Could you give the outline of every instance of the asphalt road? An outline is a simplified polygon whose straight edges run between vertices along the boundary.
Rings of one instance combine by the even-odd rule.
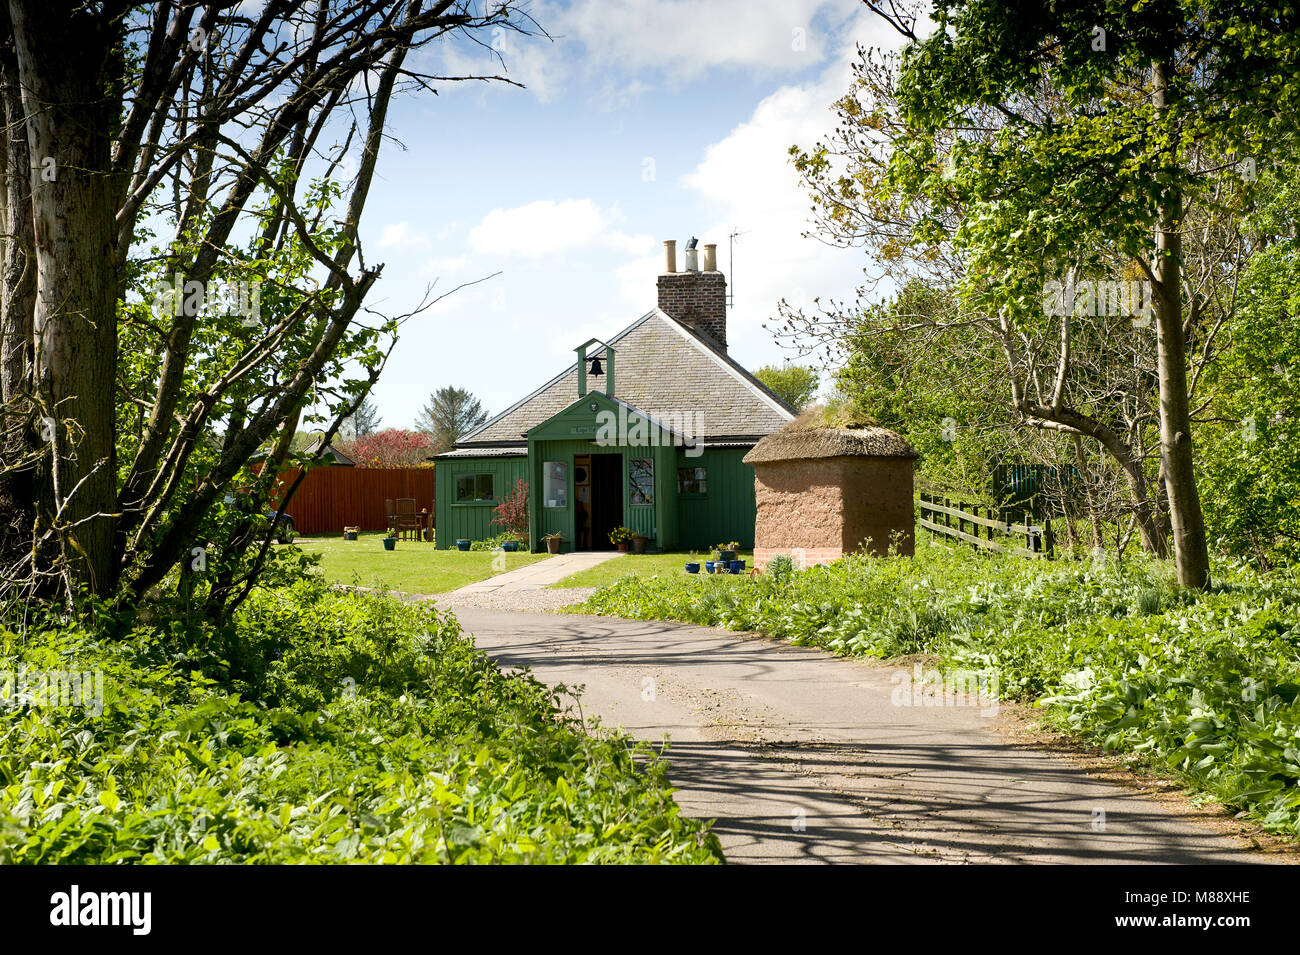
[[[670,776],[685,814],[711,820],[731,863],[1222,863],[1278,861],[1150,796],[1090,777],[1076,764],[1060,756],[1009,742],[987,700],[967,700],[974,705],[937,706],[909,688],[910,673],[746,635],[692,626],[581,616],[465,608],[456,612],[479,646],[508,667],[528,667],[547,684],[582,685],[581,710],[646,741],[669,740]]]

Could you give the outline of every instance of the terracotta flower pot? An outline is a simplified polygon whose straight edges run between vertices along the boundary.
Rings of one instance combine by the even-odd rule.
[[[628,549],[628,545],[626,541],[617,543],[617,548],[619,553],[627,553]]]
[[[645,554],[649,539],[644,536],[638,535],[633,538],[632,543],[633,553],[640,554]]]

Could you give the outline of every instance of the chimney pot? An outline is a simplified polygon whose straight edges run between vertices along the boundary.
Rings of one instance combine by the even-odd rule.
[[[724,353],[727,349],[727,327],[726,278],[716,267],[716,244],[703,244],[703,272],[700,268],[698,239],[692,238],[685,246],[685,271],[676,272],[675,241],[664,241],[668,252],[668,272],[660,275],[657,281],[659,308],[674,319],[691,329]]]
[[[665,240],[664,243],[666,255],[666,273],[676,273],[677,269],[676,264],[676,240]]]

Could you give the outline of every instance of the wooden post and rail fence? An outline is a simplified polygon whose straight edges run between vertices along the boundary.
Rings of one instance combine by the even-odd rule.
[[[975,548],[1037,558],[1053,559],[1054,551],[1054,537],[1049,517],[1041,526],[1000,520],[995,509],[961,500],[955,500],[921,491],[919,525],[934,534],[970,544]]]

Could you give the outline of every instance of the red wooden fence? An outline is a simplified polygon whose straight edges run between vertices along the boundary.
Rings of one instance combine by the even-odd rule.
[[[431,517],[434,512],[435,481],[433,468],[382,469],[323,466],[308,472],[285,510],[292,517],[299,534],[341,534],[345,525],[357,525],[363,530],[381,531],[386,529],[385,499],[415,498],[417,511],[426,507]],[[280,476],[280,487],[285,491],[297,476],[297,470],[285,470]]]

